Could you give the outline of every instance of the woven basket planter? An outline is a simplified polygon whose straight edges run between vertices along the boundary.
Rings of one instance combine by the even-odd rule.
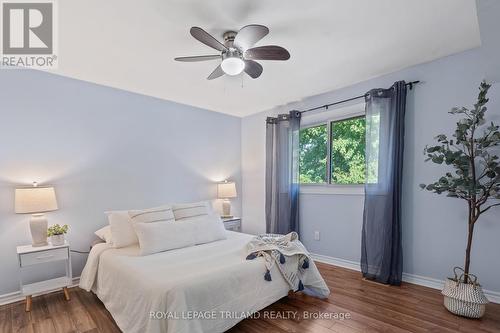
[[[472,274],[468,274],[469,279],[468,283],[464,283],[464,271],[459,267],[454,267],[454,273],[455,277],[447,279],[442,293],[444,297],[444,305],[447,310],[454,314],[469,318],[481,318],[484,314],[488,301],[483,292],[482,288],[478,282],[477,284],[477,277]],[[462,271],[462,275],[458,276],[457,271]]]

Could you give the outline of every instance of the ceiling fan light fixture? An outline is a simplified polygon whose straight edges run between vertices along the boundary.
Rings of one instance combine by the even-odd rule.
[[[239,57],[227,57],[222,61],[221,66],[222,70],[228,75],[233,76],[237,75],[243,72],[245,65],[244,61]]]
[[[232,31],[226,31],[223,35],[224,43],[222,43],[206,31],[199,27],[192,27],[189,32],[196,40],[220,52],[219,54],[195,56],[179,57],[174,58],[174,60],[184,62],[194,62],[221,59],[221,63],[213,70],[207,78],[207,80],[212,80],[226,75],[235,76],[244,72],[253,79],[257,79],[263,73],[263,67],[255,60],[287,60],[291,57],[289,53],[285,48],[275,45],[268,45],[253,47],[257,43],[269,33],[269,29],[263,25],[251,24],[243,27],[238,32]]]

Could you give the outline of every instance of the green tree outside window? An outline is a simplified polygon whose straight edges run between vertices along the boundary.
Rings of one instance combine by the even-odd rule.
[[[300,134],[300,153],[299,157],[300,167],[300,182],[304,184],[324,184],[328,183],[346,185],[364,184],[365,180],[365,116],[330,122],[331,136],[331,141],[329,144],[328,126],[325,124],[301,129]],[[330,158],[330,174],[328,171],[328,165],[327,160]],[[328,145],[330,145],[330,157],[328,156]]]
[[[299,155],[300,171],[300,183],[310,184],[313,183],[326,183],[327,171],[327,151],[328,133],[326,124],[302,129],[300,132],[300,151]]]
[[[335,184],[363,184],[365,181],[365,116],[333,122],[331,124],[332,137],[331,148],[331,182]]]

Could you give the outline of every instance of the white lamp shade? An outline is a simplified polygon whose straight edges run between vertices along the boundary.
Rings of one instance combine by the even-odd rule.
[[[58,208],[54,187],[31,187],[29,188],[19,188],[15,190],[15,213],[40,213],[57,210]]]
[[[237,197],[236,187],[234,182],[227,182],[223,183],[219,183],[218,186],[218,198],[223,199],[229,198],[233,198]]]

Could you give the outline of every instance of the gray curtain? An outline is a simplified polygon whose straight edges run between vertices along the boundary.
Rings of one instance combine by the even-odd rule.
[[[374,89],[367,94],[366,101],[366,175],[364,213],[362,233],[361,269],[364,277],[386,284],[397,285],[401,284],[402,274],[401,215],[401,202],[404,136],[404,121],[406,101],[406,85],[404,81],[398,81],[389,89]]]
[[[266,125],[266,232],[271,233],[285,234],[294,231],[299,232],[299,134],[301,113],[297,111],[292,111],[288,114],[282,114],[275,118],[271,117],[267,118]]]

